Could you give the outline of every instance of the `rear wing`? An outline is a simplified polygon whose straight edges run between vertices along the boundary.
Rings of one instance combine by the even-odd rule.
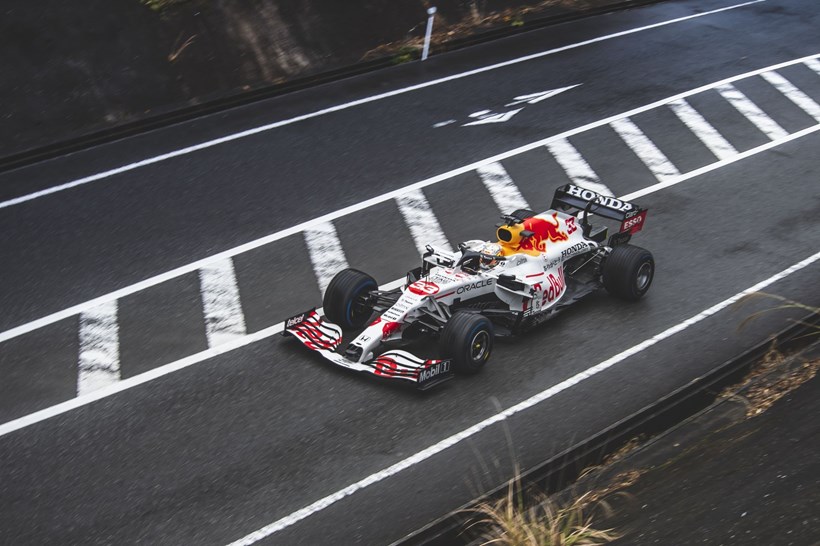
[[[615,197],[605,196],[591,190],[571,184],[557,188],[552,203],[551,208],[555,210],[563,210],[574,209],[621,222],[620,233],[635,234],[641,230],[648,210]]]

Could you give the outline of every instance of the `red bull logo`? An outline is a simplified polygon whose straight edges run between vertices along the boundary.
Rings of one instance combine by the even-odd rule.
[[[566,231],[559,229],[560,223],[557,217],[557,213],[553,213],[552,217],[532,217],[525,220],[523,224],[525,229],[535,233],[532,236],[522,241],[519,247],[522,250],[535,250],[541,252],[546,251],[547,242],[553,242],[566,241],[570,238]]]

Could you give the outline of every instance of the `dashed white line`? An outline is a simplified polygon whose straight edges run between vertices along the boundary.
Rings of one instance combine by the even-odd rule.
[[[449,250],[453,250],[444,233],[423,192],[419,189],[407,193],[396,198],[396,202],[415,243],[416,247],[420,254],[424,253],[427,245],[433,245]]]
[[[332,221],[398,197],[406,193],[415,191],[450,179],[456,176],[473,171],[482,166],[507,159],[541,147],[556,139],[564,139],[627,117],[632,117],[655,108],[668,105],[672,101],[710,90],[722,84],[738,81],[773,70],[801,63],[820,57],[820,53],[781,63],[735,76],[675,95],[650,104],[545,138],[426,179],[343,208],[202,259],[98,297],[13,328],[0,333],[0,343],[68,318],[106,301],[112,301],[133,294],[186,274],[196,271],[205,265],[244,253],[296,234],[322,223]]]
[[[495,202],[502,214],[509,214],[518,209],[530,209],[529,205],[518,189],[514,182],[500,162],[496,162],[481,166],[476,169],[479,176]]]
[[[759,3],[766,0],[753,0],[751,1],[627,30],[514,59],[426,82],[323,109],[307,114],[257,127],[201,143],[82,178],[27,195],[0,202],[0,209],[6,208],[52,194],[167,160],[199,151],[215,146],[302,121],[425,88],[547,56],[601,42],[657,28]]]
[[[281,333],[283,329],[283,322],[226,343],[200,352],[129,378],[87,394],[55,405],[0,425],[0,437],[94,402],[101,399],[138,386],[188,367]],[[686,174],[677,179],[658,183],[623,196],[622,199],[630,201],[723,167],[816,132],[820,131],[820,124],[791,134],[782,140],[769,142],[756,148],[745,151],[732,158],[709,165]],[[384,290],[391,290],[403,285],[405,279],[401,278],[380,287]]]
[[[668,103],[670,107],[678,117],[706,146],[718,159],[723,160],[737,154],[737,150],[698,112],[683,98]]]
[[[782,138],[788,135],[788,132],[764,112],[759,107],[737,88],[731,84],[726,84],[716,87],[716,90],[733,106],[772,140]]]
[[[82,396],[102,388],[120,382],[119,338],[118,319],[118,306],[117,301],[104,303],[87,310],[79,315],[79,353],[77,391],[77,396]]]
[[[742,291],[626,350],[559,383],[521,402],[443,440],[395,464],[358,481],[233,542],[228,546],[249,546],[275,533],[293,525],[354,494],[359,491],[393,476],[438,454],[494,425],[512,417],[545,401],[570,388],[677,334],[698,323],[737,302],[746,295],[762,290],[772,284],[816,262],[820,257],[819,252],[796,264]]]
[[[819,105],[780,74],[773,71],[761,73],[762,77],[799,107],[820,122],[820,105]]]
[[[340,271],[348,267],[348,263],[333,222],[323,222],[304,231],[304,237],[320,291],[323,295],[327,286],[335,275]]]
[[[201,293],[207,337],[209,347],[214,347],[247,334],[232,257],[227,259],[209,264],[199,270]]]
[[[547,143],[546,146],[566,173],[572,182],[576,185],[596,192],[602,195],[609,196],[614,195],[610,189],[600,181],[599,177],[574,146],[565,138],[556,138]]]
[[[665,155],[629,118],[612,121],[611,126],[642,161],[659,181],[664,181],[681,174]]]

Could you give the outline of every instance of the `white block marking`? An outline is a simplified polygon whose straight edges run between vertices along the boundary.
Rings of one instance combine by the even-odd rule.
[[[271,326],[215,348],[211,348],[120,381],[89,394],[72,399],[4,423],[0,424],[0,437],[5,435],[90,404],[96,401],[139,386],[186,368],[279,334],[283,331],[283,322]],[[753,149],[747,150],[730,159],[708,165],[682,175],[676,179],[658,183],[620,197],[622,200],[631,201],[658,191],[684,182],[764,152],[786,143],[794,141],[808,135],[820,132],[820,124],[798,131],[779,141],[772,141]],[[404,277],[381,286],[381,290],[390,290],[404,285]],[[820,260],[820,252],[816,257]]]
[[[315,225],[304,231],[304,236],[321,294],[324,294],[328,284],[339,271],[349,267],[335,227],[332,222],[324,222]]]
[[[262,528],[230,544],[229,546],[249,546],[275,533],[293,525],[367,487],[391,477],[432,457],[496,424],[527,410],[643,351],[670,337],[687,329],[735,303],[747,295],[762,290],[768,286],[812,264],[820,258],[820,251],[781,272],[742,291],[628,349],[557,384],[519,403],[434,444],[395,464],[358,481]]]
[[[421,189],[418,189],[406,193],[395,198],[399,209],[409,229],[420,254],[424,254],[427,244],[449,250],[453,250]]]
[[[81,396],[118,382],[120,377],[119,338],[117,315],[118,315],[118,301],[109,301],[101,304],[85,311],[79,315],[79,351],[77,395]]]
[[[669,103],[670,107],[678,117],[709,149],[718,159],[722,160],[730,158],[738,153],[734,147],[685,100],[682,98]]]
[[[247,332],[236,279],[233,259],[228,258],[223,260],[209,264],[199,270],[201,292],[208,343],[208,347],[214,347],[245,335]]]
[[[679,171],[665,155],[628,117],[613,121],[610,125],[633,151],[644,163],[660,182],[680,175]]]
[[[788,135],[788,132],[784,129],[764,112],[753,102],[732,84],[724,84],[717,87],[716,89],[726,100],[755,125],[772,140],[782,138]]]
[[[594,191],[602,195],[609,196],[615,196],[610,189],[601,182],[599,177],[574,146],[565,138],[558,138],[546,143],[546,146],[575,185]]]
[[[530,209],[529,205],[522,195],[517,187],[500,162],[494,162],[477,168],[477,172],[502,214],[509,214],[518,209]]]
[[[817,58],[812,58],[807,60],[806,61],[805,59],[804,64],[813,70],[820,75],[820,60],[819,62]]]
[[[760,75],[795,104],[817,120],[820,121],[820,106],[812,99],[800,90],[785,78],[776,72],[770,71]]]

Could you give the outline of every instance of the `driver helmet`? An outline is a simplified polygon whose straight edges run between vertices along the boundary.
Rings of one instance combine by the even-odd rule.
[[[500,245],[496,243],[487,243],[480,249],[480,265],[482,269],[489,269],[495,267],[498,263],[497,257],[499,257],[503,255],[502,249]]]

